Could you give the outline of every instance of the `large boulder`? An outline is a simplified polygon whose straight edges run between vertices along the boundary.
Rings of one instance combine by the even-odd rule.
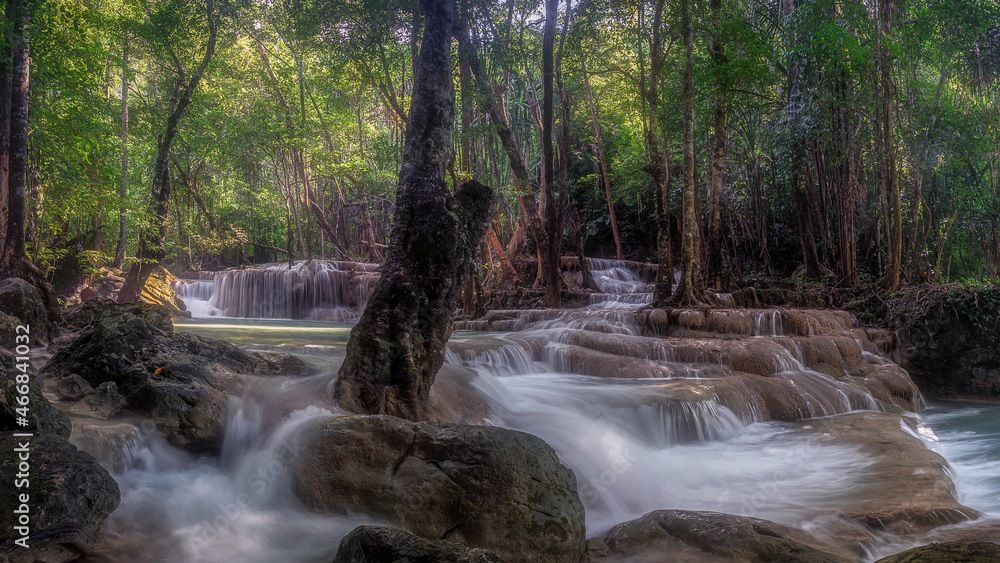
[[[0,458],[0,503],[5,508],[0,516],[0,561],[16,563],[53,562],[67,561],[78,557],[81,549],[95,540],[101,523],[119,504],[119,491],[114,479],[88,455],[65,441],[70,432],[70,422],[66,415],[51,405],[42,393],[39,376],[28,362],[17,362],[15,355],[0,348],[0,451],[6,452]],[[27,535],[13,527],[21,525],[22,516],[29,522]],[[28,536],[28,548],[14,544],[24,536]]]
[[[374,562],[397,563],[503,563],[499,556],[486,550],[468,547],[454,542],[425,539],[396,528],[384,526],[358,526],[341,541],[333,563],[370,563]]]
[[[794,530],[762,519],[711,512],[671,510],[656,510],[637,519],[614,526],[603,538],[612,556],[626,556],[631,561],[666,561],[709,562],[731,560],[753,563],[839,563],[847,560],[809,546],[793,537],[801,534]]]
[[[165,307],[174,316],[190,317],[190,315],[181,299],[177,297],[172,285],[176,279],[163,266],[158,266],[150,275],[140,294],[139,302]],[[91,299],[115,299],[124,284],[125,280],[114,271],[108,271],[81,289],[79,295],[81,302]]]
[[[95,541],[103,520],[118,506],[120,495],[117,483],[89,454],[78,450],[62,438],[51,435],[37,435],[31,438],[21,438],[5,432],[0,434],[0,449],[9,455],[0,456],[0,473],[6,477],[0,481],[0,502],[5,508],[0,514],[0,553],[8,553],[9,561],[19,563],[66,561],[78,557],[78,550]],[[22,445],[28,450],[27,470],[29,486],[18,489],[14,476],[25,468],[15,454]],[[28,550],[14,544],[23,535],[14,527],[20,525],[21,515],[14,512],[23,504],[28,514]],[[28,494],[27,502],[21,502],[22,494]]]
[[[954,285],[935,288],[917,287],[902,291],[875,313],[883,316],[890,327],[898,331],[903,364],[927,395],[935,398],[997,401],[1000,396],[1000,332],[997,322],[1000,317],[1000,285],[992,284],[985,286],[971,286]]]
[[[911,549],[904,552],[880,559],[876,563],[994,563],[1000,560],[1000,547],[997,543],[982,541],[955,541],[953,542],[937,543]]]
[[[41,382],[36,371],[28,361],[18,362],[14,354],[0,347],[0,432],[22,432],[51,434],[65,438],[69,436],[71,427],[70,422],[65,414],[51,405],[43,395]],[[20,397],[26,397],[27,405],[20,404],[25,400]],[[26,389],[28,393],[20,393]]]
[[[110,381],[125,400],[124,408],[151,418],[166,437],[175,444],[195,450],[214,450],[221,444],[228,398],[242,389],[250,375],[306,375],[313,370],[294,356],[248,352],[226,342],[190,334],[173,332],[168,318],[162,316],[162,310],[154,307],[133,304],[129,305],[112,305],[95,315],[89,327],[74,341],[57,352],[42,370],[52,378],[64,378],[78,375],[95,389]]]
[[[503,428],[431,423],[416,423],[389,416],[353,416],[330,419],[303,435],[300,456],[293,468],[294,491],[310,509],[338,513],[370,513],[421,537],[459,542],[468,546],[491,550],[510,563],[542,561],[576,563],[585,548],[584,508],[578,496],[575,475],[558,461],[552,448],[535,436]]]
[[[11,319],[16,319],[20,324],[29,327],[29,345],[36,346],[47,344],[50,338],[50,334],[47,313],[43,298],[37,289],[31,283],[19,278],[8,278],[0,281],[0,311],[6,316],[0,319],[0,338],[6,346],[14,343]]]

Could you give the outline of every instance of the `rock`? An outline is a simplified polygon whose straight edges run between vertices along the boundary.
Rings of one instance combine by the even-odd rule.
[[[126,403],[125,398],[118,392],[116,382],[110,381],[101,384],[91,393],[87,395],[71,408],[71,412],[105,420],[121,411]]]
[[[26,325],[30,331],[28,344],[32,346],[40,346],[48,343],[50,336],[49,326],[46,308],[41,294],[31,283],[19,278],[8,278],[0,281],[0,312],[19,320],[21,325]],[[6,325],[10,325],[10,319],[4,319]],[[2,332],[0,335],[9,336],[8,332]]]
[[[98,465],[92,456],[77,449],[61,438],[50,435],[37,435],[30,439],[13,437],[10,433],[1,433],[0,438],[0,451],[12,452],[26,441],[30,442],[28,468],[30,476],[30,489],[16,489],[13,476],[20,471],[18,458],[14,455],[0,456],[0,474],[11,477],[0,480],[0,494],[5,508],[0,514],[0,553],[11,552],[11,561],[52,561],[51,556],[61,553],[66,557],[55,560],[64,561],[77,557],[76,547],[92,543],[96,540],[100,524],[118,505],[120,498],[118,486],[105,469]],[[28,505],[30,521],[29,549],[15,548],[14,541],[19,537],[14,530],[17,520],[14,510],[20,503],[18,494],[29,493]],[[48,552],[44,559],[36,550]]]
[[[373,562],[396,563],[503,563],[499,556],[487,550],[467,547],[450,541],[432,540],[419,537],[399,529],[385,526],[358,526],[341,541],[333,563],[369,563]]]
[[[957,502],[955,486],[950,476],[947,461],[937,453],[931,450],[918,438],[912,420],[897,414],[870,412],[860,412],[810,421],[808,428],[819,443],[851,446],[861,452],[870,462],[864,487],[844,493],[842,501],[850,508],[839,513],[840,518],[852,521],[873,532],[889,532],[899,536],[922,536],[932,529],[977,519],[982,514]]]
[[[114,382],[129,410],[152,419],[164,435],[174,444],[194,450],[214,450],[221,444],[228,396],[242,389],[249,375],[303,375],[313,372],[307,364],[291,356],[248,352],[222,341],[185,333],[175,333],[161,309],[142,304],[108,306],[94,315],[91,326],[70,344],[56,353],[43,369],[46,375],[60,378],[76,373],[95,388],[106,382]]]
[[[938,398],[997,401],[1000,397],[1000,332],[996,321],[1000,316],[1000,285],[991,284],[986,286],[974,287],[958,285],[942,287],[932,290],[916,286],[899,294],[885,305],[892,329],[897,329],[903,365],[929,396]]]
[[[610,557],[610,549],[603,539],[595,537],[587,539],[584,553],[580,559],[580,563],[596,563],[604,561]]]
[[[954,541],[956,542],[937,543],[911,549],[901,553],[880,559],[875,563],[994,563],[1000,560],[1000,544],[983,541]]]
[[[41,381],[35,370],[28,361],[17,363],[15,355],[5,349],[0,349],[0,432],[34,432],[66,437],[70,434],[70,423],[66,415],[51,405],[42,393]],[[27,418],[27,425],[22,425],[17,422],[22,418]],[[27,405],[22,405],[20,397],[27,397]],[[27,410],[28,416],[22,417],[24,411],[18,412],[18,408]],[[26,385],[28,394],[20,393]]]
[[[95,297],[86,300],[71,311],[64,321],[67,327],[76,330],[81,330],[91,327],[106,316],[117,316],[128,313],[142,318],[159,329],[169,332],[173,330],[170,310],[162,306],[144,303],[118,304],[111,298]]]
[[[158,266],[150,275],[140,295],[140,302],[160,306],[166,308],[172,316],[190,317],[190,312],[186,311],[183,301],[178,298],[171,285],[175,279],[164,267]],[[107,299],[114,300],[124,283],[124,278],[113,272],[108,271],[80,290],[80,301],[85,301],[93,299]]]
[[[657,510],[649,513],[637,519],[617,525],[608,532],[604,539],[612,555],[631,557],[638,561],[678,561],[691,562],[733,560],[755,563],[835,563],[846,560],[814,548],[792,537],[802,535],[792,529],[762,519],[718,513],[674,510]]]
[[[53,378],[46,382],[49,386],[51,390],[60,400],[69,401],[76,401],[93,392],[94,390],[91,384],[75,373],[71,373],[63,377]]]
[[[75,446],[93,456],[100,465],[112,473],[121,473],[127,468],[126,448],[139,442],[140,438],[139,431],[133,424],[126,422],[105,422],[81,419],[74,423],[69,442]]]
[[[351,416],[331,419],[307,432],[301,440],[301,453],[293,468],[293,486],[298,497],[311,509],[337,513],[370,513],[421,537],[443,539],[493,551],[510,563],[542,561],[576,563],[585,548],[584,509],[578,495],[574,473],[558,462],[553,450],[538,437],[502,428],[414,422],[388,416]]]
[[[0,347],[8,349],[14,348],[17,344],[16,338],[18,334],[17,326],[21,325],[21,321],[17,318],[0,311]]]

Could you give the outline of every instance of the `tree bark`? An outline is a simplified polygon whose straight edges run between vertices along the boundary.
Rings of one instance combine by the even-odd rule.
[[[694,149],[694,102],[693,51],[694,35],[693,31],[692,0],[682,0],[682,33],[685,51],[683,86],[683,216],[681,239],[681,278],[677,290],[670,300],[671,304],[683,307],[696,307],[705,304],[706,296],[698,249],[698,225],[695,202],[696,181],[694,171],[695,158]]]
[[[128,65],[128,35],[127,30],[123,36],[123,50],[122,91],[121,129],[122,149],[121,161],[122,179],[119,188],[119,194],[121,202],[119,212],[119,235],[112,267],[117,269],[123,266],[126,252],[127,240],[127,219],[125,202],[127,198],[128,176],[128,92],[129,88]]]
[[[10,49],[0,49],[0,256],[5,245],[6,237],[6,216],[2,211],[7,205],[9,185],[9,151],[11,104],[11,78],[10,74],[12,59],[12,53]],[[7,14],[8,19],[13,15]],[[6,2],[4,8],[6,13]]]
[[[546,249],[544,256],[547,266],[544,270],[545,293],[543,300],[543,307],[557,308],[561,306],[561,258],[559,250],[562,230],[559,220],[559,208],[555,200],[554,153],[553,137],[554,119],[553,103],[554,85],[554,45],[557,15],[559,0],[546,0],[546,15],[543,33],[542,130],[541,140],[542,146],[543,197],[545,214]]]
[[[898,174],[896,164],[896,151],[894,135],[893,110],[894,85],[892,78],[891,57],[889,49],[883,42],[887,40],[892,31],[892,17],[893,7],[892,0],[880,0],[877,4],[880,34],[879,57],[881,107],[880,133],[882,147],[883,187],[886,203],[886,218],[888,222],[889,262],[886,273],[879,284],[889,291],[895,291],[899,288],[902,259],[902,230],[901,201]]]
[[[21,262],[27,260],[25,245],[25,227],[28,172],[28,115],[30,72],[30,14],[28,0],[10,0],[7,7],[11,22],[10,41],[11,48],[10,71],[10,116],[8,148],[8,207],[5,242],[0,263],[0,270],[5,276],[20,276]]]
[[[501,264],[504,274],[513,285],[517,286],[521,284],[521,280],[511,262],[500,243],[494,230],[491,226],[487,231],[486,238],[494,253],[496,253]]]
[[[723,278],[727,275],[723,268],[726,262],[723,258],[723,248],[721,244],[721,198],[727,148],[726,111],[728,85],[725,74],[726,56],[724,47],[721,16],[722,8],[722,0],[711,0],[712,22],[714,34],[710,50],[716,73],[716,94],[714,106],[714,143],[710,173],[710,182],[708,198],[707,269],[709,279],[716,288],[723,288]]]
[[[390,414],[416,420],[427,418],[426,402],[436,374],[443,363],[446,343],[452,331],[454,309],[459,301],[476,250],[485,233],[495,197],[491,189],[475,181],[466,182],[453,195],[444,177],[451,154],[455,107],[455,97],[451,60],[451,37],[454,17],[452,0],[420,0],[426,18],[424,37],[416,71],[401,170],[397,187],[396,206],[387,258],[373,293],[350,339],[334,392],[341,406],[354,412]]]
[[[119,303],[136,302],[149,276],[158,266],[165,254],[165,242],[166,222],[170,192],[169,171],[169,154],[180,120],[214,53],[218,32],[216,16],[214,9],[214,0],[208,0],[206,6],[209,29],[209,37],[203,59],[188,81],[184,70],[178,59],[174,58],[178,75],[174,85],[166,126],[157,143],[157,155],[153,171],[151,211],[156,223],[155,229],[143,232],[140,237],[137,255],[126,277],[117,299]]]

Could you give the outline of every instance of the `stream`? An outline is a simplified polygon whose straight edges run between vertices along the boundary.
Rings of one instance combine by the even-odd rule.
[[[846,509],[871,494],[872,460],[856,446],[819,440],[812,420],[793,422],[758,421],[751,410],[731,408],[718,398],[696,399],[704,379],[630,379],[573,372],[571,337],[596,323],[602,333],[638,335],[625,321],[607,313],[634,309],[646,302],[649,284],[611,266],[594,272],[611,297],[596,300],[582,316],[529,323],[520,332],[454,332],[444,369],[474,375],[469,383],[490,407],[487,423],[535,434],[545,440],[576,475],[580,496],[586,508],[587,537],[603,535],[611,526],[659,508],[707,510],[752,516],[807,530],[831,512]],[[137,421],[139,438],[128,447],[126,469],[114,475],[123,493],[120,507],[108,518],[105,529],[114,542],[113,557],[119,561],[227,562],[231,561],[303,563],[331,561],[341,538],[360,523],[379,523],[369,515],[326,516],[303,509],[291,491],[290,465],[297,437],[306,424],[342,414],[328,398],[349,337],[350,323],[309,320],[232,318],[218,315],[175,321],[175,330],[226,339],[252,350],[293,352],[319,368],[321,374],[305,378],[257,377],[241,397],[230,400],[224,445],[218,457],[196,457],[164,442],[147,423]],[[916,417],[916,436],[948,460],[960,503],[1000,519],[1000,404],[932,403]],[[784,374],[820,405],[821,393],[806,387],[833,380],[792,361]],[[210,292],[201,287],[194,309],[207,314]],[[774,320],[764,319],[766,338],[783,338]],[[648,360],[669,366],[668,358]]]

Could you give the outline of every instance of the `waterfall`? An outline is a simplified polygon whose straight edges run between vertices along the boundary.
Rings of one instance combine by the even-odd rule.
[[[213,281],[193,280],[178,280],[173,287],[194,317],[222,317],[280,319],[302,319],[346,322],[357,321],[378,278],[375,264],[313,260],[296,262],[289,268],[287,264],[272,264],[237,270],[229,270],[215,273]]]

